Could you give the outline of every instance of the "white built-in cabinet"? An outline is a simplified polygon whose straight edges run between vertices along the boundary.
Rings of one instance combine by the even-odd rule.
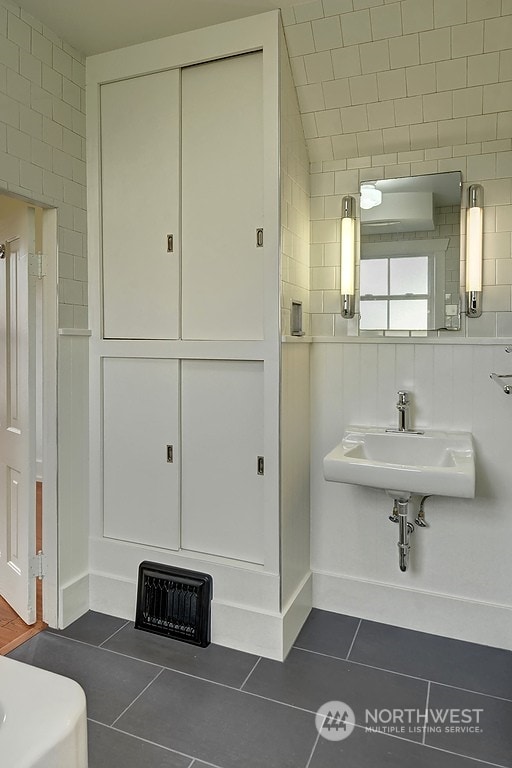
[[[188,339],[192,340],[257,339],[263,338],[263,248],[256,235],[263,221],[262,52],[257,52],[178,69],[107,83],[100,87],[101,205],[104,339]],[[263,564],[263,470],[258,463],[263,461],[263,363],[252,361],[156,359],[123,357],[103,359],[103,484],[104,536],[174,550],[183,549]]]
[[[263,538],[263,365],[258,361],[186,360],[108,357],[103,359],[103,531],[104,537],[172,550],[183,549],[264,564]]]
[[[103,318],[104,338],[161,339],[263,339],[263,261],[256,231],[263,226],[262,52],[257,52],[198,65],[111,82],[101,85],[101,154],[103,286]]]
[[[309,561],[295,567],[305,582],[293,581],[283,606],[281,583],[280,387],[279,142],[279,14],[274,12],[93,57],[88,60],[88,192],[91,343],[90,364],[90,518],[90,607],[128,617],[133,617],[138,563],[145,559],[211,573],[214,581],[213,641],[282,659],[308,611]]]

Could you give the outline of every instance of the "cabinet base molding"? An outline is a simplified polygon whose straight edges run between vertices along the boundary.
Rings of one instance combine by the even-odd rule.
[[[310,573],[304,580],[282,613],[264,610],[227,602],[216,598],[212,602],[212,643],[221,645],[275,660],[284,660],[311,609],[312,580]],[[89,609],[133,621],[135,613],[136,591],[136,581],[97,573],[89,576],[90,596]]]

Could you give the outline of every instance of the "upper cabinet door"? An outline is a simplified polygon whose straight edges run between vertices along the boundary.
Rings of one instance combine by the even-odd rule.
[[[103,310],[103,330],[105,338],[159,339],[176,339],[179,335],[179,70],[172,70],[101,85],[101,190],[102,212]],[[172,235],[172,253],[168,249],[168,235]]]
[[[262,53],[258,52],[190,67],[182,70],[182,335],[184,339],[263,339],[263,247],[257,247],[257,229],[263,227],[263,152]]]

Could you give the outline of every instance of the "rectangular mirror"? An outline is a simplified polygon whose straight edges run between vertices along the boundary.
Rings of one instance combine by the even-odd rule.
[[[361,182],[360,188],[360,334],[390,335],[408,332],[420,333],[439,329],[456,330],[460,329],[460,224],[462,179],[460,171],[412,177]]]

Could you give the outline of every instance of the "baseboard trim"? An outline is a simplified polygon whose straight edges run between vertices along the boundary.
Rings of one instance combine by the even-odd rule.
[[[58,628],[62,630],[89,610],[89,574],[83,574],[82,576],[62,586],[59,591],[59,615]]]
[[[317,608],[424,632],[505,649],[512,650],[512,608],[505,606],[406,588],[319,571],[314,571],[313,576],[313,606]]]

